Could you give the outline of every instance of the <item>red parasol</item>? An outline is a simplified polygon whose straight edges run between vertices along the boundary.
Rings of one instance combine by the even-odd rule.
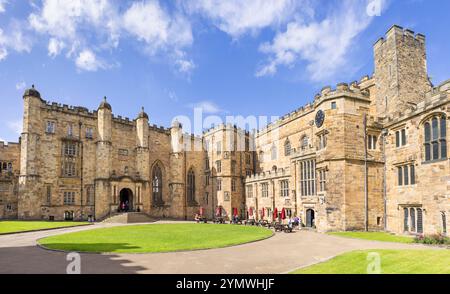
[[[200,214],[199,212],[200,216],[203,216],[204,212],[204,208],[202,207],[200,207]]]
[[[237,208],[233,208],[233,215],[236,216],[238,215],[238,211]]]
[[[273,213],[273,217],[275,220],[278,216],[278,212],[277,208],[275,208]]]
[[[253,216],[253,209],[251,206],[249,209],[249,216]]]
[[[285,208],[283,208],[281,214],[281,218],[282,220],[286,219],[286,213]]]
[[[263,219],[264,218],[265,210],[263,207],[261,210],[261,218]]]

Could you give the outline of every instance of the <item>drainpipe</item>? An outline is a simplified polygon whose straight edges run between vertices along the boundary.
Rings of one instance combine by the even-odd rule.
[[[386,146],[386,138],[388,134],[387,128],[382,130],[383,146],[383,154],[382,152],[383,158],[383,190],[384,210],[384,229],[386,232],[387,228],[387,171],[386,154],[386,150],[385,152]]]
[[[81,135],[82,122],[80,120],[79,123],[79,131],[80,149],[80,189],[81,207],[81,220],[83,220],[84,213],[83,202],[83,192],[84,194],[83,185],[83,158],[84,148]]]
[[[364,136],[364,185],[365,205],[365,231],[368,231],[368,179],[368,156],[367,135],[367,114],[364,114],[363,120]]]

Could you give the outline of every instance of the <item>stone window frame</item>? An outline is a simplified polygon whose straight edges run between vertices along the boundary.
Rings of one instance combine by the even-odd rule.
[[[86,126],[85,131],[85,138],[88,139],[93,139],[94,137],[94,128],[91,126]]]
[[[378,144],[378,139],[379,135],[373,134],[368,134],[367,139],[367,146],[368,150],[377,150]]]
[[[326,168],[322,168],[317,170],[318,177],[317,178],[319,184],[318,187],[318,192],[323,192],[327,191],[327,170]]]
[[[413,162],[408,162],[410,163],[400,164],[396,165],[397,173],[397,186],[399,187],[412,186],[416,185],[417,181],[417,177],[415,163]]]
[[[222,169],[221,160],[217,160],[216,163],[216,171],[217,173],[221,173],[222,171]]]
[[[264,198],[268,198],[269,196],[269,183],[267,182],[263,182],[265,183],[261,183],[261,197]]]
[[[424,210],[421,205],[414,206],[408,205],[406,205],[402,207],[403,213],[403,232],[405,233],[416,234],[422,234],[424,230],[423,231],[424,225]]]
[[[195,173],[192,167],[191,169],[189,169],[187,176],[187,199],[189,203],[195,202],[196,185],[195,184]]]
[[[216,181],[216,187],[217,191],[222,191],[222,180],[221,178],[217,178]]]
[[[316,196],[317,194],[316,183],[316,160],[314,159],[306,159],[308,160],[304,160],[299,163],[300,173],[300,192],[301,196]]]
[[[253,198],[254,194],[253,193],[253,186],[252,184],[248,184],[247,186],[246,184],[246,197],[249,198]]]
[[[408,142],[408,134],[407,129],[405,125],[404,125],[400,127],[399,127],[394,130],[395,138],[395,148],[401,148],[407,146]]]
[[[236,192],[237,190],[237,182],[235,178],[232,178],[231,181],[231,190],[232,192]]]
[[[76,192],[74,191],[63,191],[63,205],[67,206],[71,206],[75,205],[76,201]]]
[[[447,151],[447,115],[440,113],[436,113],[429,116],[421,123],[423,130],[423,159],[424,163],[429,163],[444,160],[446,160],[448,156]],[[436,122],[436,125],[433,124]]]
[[[279,181],[280,187],[280,197],[285,198],[289,197],[289,181],[288,179],[284,179]]]
[[[322,150],[327,148],[328,143],[328,139],[327,137],[329,133],[327,130],[322,130],[316,134],[318,141],[317,151],[318,150]]]
[[[284,152],[285,156],[290,156],[292,153],[292,147],[289,139],[288,137],[285,141],[284,146]]]
[[[56,132],[56,124],[57,124],[55,120],[46,120],[45,129],[45,133],[48,134],[55,134]]]
[[[159,163],[156,163],[152,168],[152,202],[159,205],[163,203],[163,169]]]
[[[333,110],[337,109],[337,102],[336,101],[332,101],[330,104],[330,108]]]

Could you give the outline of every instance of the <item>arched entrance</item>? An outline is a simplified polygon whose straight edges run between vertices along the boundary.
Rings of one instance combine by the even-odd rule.
[[[125,188],[120,191],[120,199],[119,206],[118,210],[121,212],[125,212],[132,211],[133,209],[133,194],[131,190],[127,188]]]
[[[306,212],[306,227],[307,227],[311,228],[315,226],[315,213],[313,209],[307,209]]]

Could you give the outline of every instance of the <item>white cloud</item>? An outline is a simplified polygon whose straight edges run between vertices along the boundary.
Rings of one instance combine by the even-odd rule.
[[[6,8],[5,8],[8,3],[8,1],[6,0],[0,0],[0,14],[5,12],[6,10]]]
[[[267,27],[284,23],[294,16],[296,12],[296,8],[302,4],[305,9],[307,6],[306,1],[302,0],[231,0],[226,1],[218,0],[199,0],[186,3],[187,10],[191,12],[198,12],[211,19],[218,28],[235,38],[249,32],[254,33],[262,29]]]
[[[26,85],[25,81],[21,81],[16,84],[16,88],[18,91],[22,91],[25,90],[26,86]]]
[[[272,42],[260,45],[260,51],[270,56],[266,64],[257,71],[256,76],[263,76],[272,75],[276,73],[279,66],[284,66],[291,67],[301,60],[306,61],[308,74],[313,81],[320,81],[329,78],[335,75],[339,69],[343,69],[344,65],[347,61],[348,54],[357,36],[368,27],[373,18],[365,14],[367,0],[358,0],[358,2],[346,0],[323,19],[319,21],[314,21],[307,23],[295,21],[288,24],[286,31],[278,33]]]
[[[76,65],[78,69],[86,71],[91,71],[93,72],[98,70],[99,69],[104,69],[106,66],[102,61],[98,60],[97,55],[96,57],[95,53],[88,49],[83,49],[85,50],[81,51],[76,60]]]
[[[0,61],[5,60],[8,54],[8,53],[7,49],[3,47],[2,48],[0,43]]]
[[[53,58],[59,55],[61,52],[65,47],[65,43],[55,38],[51,38],[49,41],[48,48],[48,55]]]
[[[23,24],[18,21],[12,21],[8,26],[6,32],[0,28],[0,61],[4,60],[8,55],[10,51],[15,51],[20,53],[27,52],[27,53],[31,52],[32,46],[32,42],[29,36],[25,35],[24,30]]]
[[[222,112],[224,112],[224,110],[223,110],[213,102],[211,101],[203,101],[193,104],[189,104],[190,108],[196,109],[200,109],[205,113],[210,114],[214,114]]]
[[[190,22],[179,12],[175,12],[171,15],[160,5],[158,1],[150,0],[152,1],[139,2],[133,3],[131,7],[123,14],[123,29],[138,40],[145,43],[147,52],[152,56],[160,52],[164,52],[168,54],[176,66],[179,72],[189,74],[195,67],[194,61],[186,57],[185,49],[193,44],[193,36]]]

